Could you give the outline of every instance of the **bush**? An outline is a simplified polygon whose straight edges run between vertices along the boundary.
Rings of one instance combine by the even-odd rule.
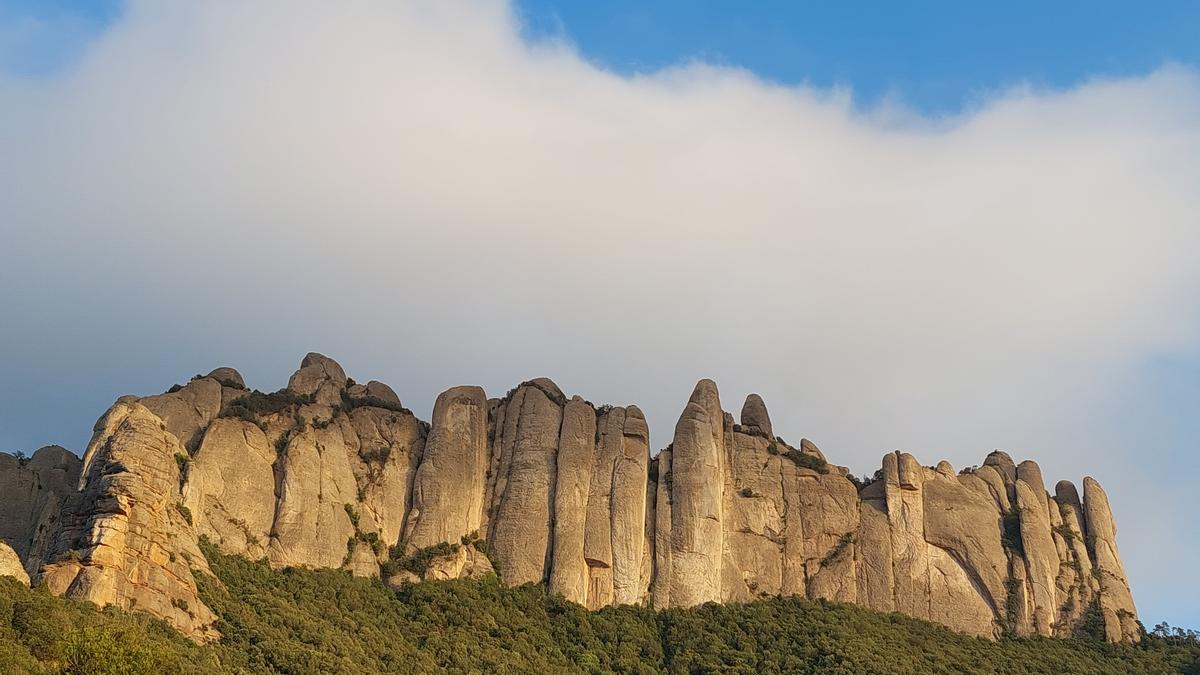
[[[175,507],[177,511],[184,519],[189,525],[193,525],[193,519],[192,514],[189,508],[181,503],[177,503]]]
[[[456,553],[461,545],[441,542],[437,544],[419,549],[408,555],[403,554],[403,544],[395,545],[390,551],[389,560],[383,564],[383,573],[385,577],[393,575],[400,571],[407,571],[420,576],[424,576],[435,558]]]
[[[409,410],[398,403],[372,396],[366,396],[352,397],[344,390],[341,395],[343,408],[346,412],[362,407],[369,407],[385,409],[394,412],[405,413],[412,414]]]
[[[227,672],[214,648],[195,645],[166,625],[143,614],[130,614],[111,607],[101,610],[90,604],[52,596],[43,589],[28,589],[9,577],[0,577],[0,673],[73,673],[85,674],[152,673],[198,673]]]
[[[1021,533],[1020,516],[1020,509],[1014,508],[1002,516],[1001,531],[1001,542],[1004,548],[1017,553],[1022,556],[1024,555],[1024,545]]]
[[[828,474],[830,469],[826,461],[815,455],[808,454],[796,449],[789,449],[784,454],[784,456],[800,467],[810,469],[822,474]]]
[[[235,417],[251,422],[256,422],[259,417],[277,413],[294,406],[311,404],[316,400],[313,395],[301,395],[285,388],[268,394],[255,390],[230,402],[220,413],[219,417]]]
[[[825,567],[838,561],[843,557],[854,540],[854,534],[851,532],[845,532],[839,539],[835,545],[823,558],[820,562],[820,567]]]

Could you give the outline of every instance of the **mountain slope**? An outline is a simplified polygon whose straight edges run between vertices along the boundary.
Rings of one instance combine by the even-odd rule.
[[[1102,622],[1095,621],[1093,638],[988,640],[961,635],[936,624],[839,603],[788,598],[660,611],[630,606],[592,611],[547,594],[542,586],[507,587],[495,577],[414,584],[393,593],[380,582],[330,570],[275,569],[203,546],[214,576],[201,579],[200,594],[217,615],[222,639],[203,647],[184,639],[160,621],[28,590],[10,579],[0,578],[0,672],[56,672],[57,666],[74,665],[80,673],[137,672],[180,673],[205,672],[358,673],[381,672],[573,672],[688,673],[692,672],[977,673],[1200,673],[1200,645],[1194,640],[1176,645],[1152,636],[1137,645],[1105,643]]]

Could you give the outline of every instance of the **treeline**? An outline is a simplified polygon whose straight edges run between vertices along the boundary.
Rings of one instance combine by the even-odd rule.
[[[549,595],[539,586],[507,588],[493,576],[479,581],[425,582],[392,592],[375,580],[353,578],[341,571],[271,570],[266,565],[204,549],[216,578],[202,580],[202,596],[220,617],[221,642],[201,647],[190,643],[159,622],[141,616],[57,598],[0,577],[0,672],[7,673],[366,673],[375,672],[608,673],[1200,673],[1200,644],[1195,633],[1159,628],[1136,647],[1078,639],[1007,639],[995,642],[964,636],[927,622],[843,604],[779,598],[744,604],[655,611],[625,606],[592,612]]]

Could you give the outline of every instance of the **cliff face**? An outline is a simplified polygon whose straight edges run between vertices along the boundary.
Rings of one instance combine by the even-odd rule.
[[[440,546],[424,573],[426,578],[454,578],[496,570],[508,584],[546,583],[551,591],[592,609],[615,604],[649,604],[659,609],[789,594],[847,602],[927,619],[973,635],[1071,635],[1088,617],[1100,617],[1108,640],[1136,640],[1140,635],[1107,497],[1096,481],[1085,478],[1083,497],[1065,480],[1049,496],[1038,465],[992,452],[981,467],[956,473],[946,461],[930,469],[905,452],[887,453],[874,481],[860,487],[806,439],[794,446],[775,436],[765,403],[755,394],[745,400],[738,423],[723,409],[715,382],[701,380],[685,406],[669,446],[651,459],[648,426],[638,407],[595,406],[579,397],[568,398],[550,379],[530,380],[496,400],[477,387],[454,387],[438,397],[430,425],[418,420],[382,383],[355,384],[330,358],[310,353],[284,390],[270,394],[251,392],[234,369],[222,368],[159,396],[121,398],[100,420],[82,461],[60,448],[44,448],[26,461],[0,454],[0,538],[16,552],[29,575],[61,594],[153,613],[199,641],[213,638],[213,615],[196,594],[195,576],[208,573],[197,543],[203,535],[225,552],[265,559],[274,566],[335,567],[397,583],[415,576],[388,562]]]

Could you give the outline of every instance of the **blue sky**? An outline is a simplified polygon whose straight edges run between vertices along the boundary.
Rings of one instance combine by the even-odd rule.
[[[1036,86],[1064,87],[1091,77],[1147,73],[1167,61],[1200,63],[1200,3],[1190,2],[968,2],[752,2],[674,1],[646,3],[629,0],[602,3],[526,0],[520,4],[532,34],[566,34],[589,57],[621,71],[651,70],[693,57],[743,67],[768,78],[787,83],[807,82],[820,86],[846,85],[854,91],[858,101],[869,105],[889,93],[923,110],[952,111],[995,89],[1026,82]]]
[[[717,2],[710,0],[576,2],[521,0],[516,4],[529,38],[566,37],[592,61],[622,73],[645,72],[695,59],[744,68],[776,82],[850,87],[859,106],[869,106],[890,95],[922,111],[955,112],[998,89],[1024,83],[1039,87],[1066,87],[1094,77],[1143,74],[1169,62],[1197,65],[1200,61],[1200,3],[1176,0],[1147,3],[1105,0],[1046,2],[1023,0],[999,3],[965,2]],[[69,66],[91,40],[122,13],[122,0],[0,0],[0,26],[31,18],[46,24],[36,39],[7,45],[0,39],[0,65],[11,72],[38,74]]]
[[[96,417],[121,393],[151,394],[219,365],[235,366],[260,390],[279,388],[307,350],[336,356],[357,380],[383,379],[423,418],[439,390],[468,382],[495,393],[542,374],[590,400],[642,405],[655,447],[662,447],[696,378],[714,377],[730,410],[751,390],[763,394],[784,437],[806,436],[859,474],[874,471],[883,453],[900,446],[928,463],[977,464],[993,447],[1040,460],[1049,481],[1091,473],[1104,483],[1117,511],[1123,551],[1145,619],[1200,626],[1200,582],[1196,581],[1200,416],[1200,234],[1195,227],[1200,171],[1200,2],[833,3],[589,2],[446,3],[409,15],[409,3],[354,4],[336,15],[310,4],[0,0],[0,341],[0,450],[29,452],[51,442],[81,451]],[[891,102],[914,110],[918,124],[891,128],[867,114]],[[849,107],[828,94],[834,86],[853,93]]]

